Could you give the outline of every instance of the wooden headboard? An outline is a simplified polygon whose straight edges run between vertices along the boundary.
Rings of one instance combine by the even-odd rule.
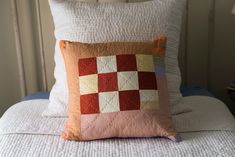
[[[54,68],[54,46],[55,41],[53,32],[54,28],[52,18],[47,0],[32,0],[34,1],[26,0],[22,1],[12,0],[12,8],[15,21],[15,30],[17,47],[18,53],[19,67],[21,75],[21,87],[22,95],[28,94],[37,91],[49,91],[54,83],[54,78],[53,74]],[[211,4],[206,2],[202,5],[195,1],[189,1],[185,10],[185,14],[182,29],[181,42],[179,52],[179,60],[183,81],[183,83],[194,82],[202,85],[207,86],[208,76],[208,66],[207,64],[208,58],[203,56],[208,53],[209,38],[208,29],[208,25],[200,25],[200,32],[194,31],[198,18],[199,20],[208,24],[208,8]],[[134,2],[147,1],[145,0],[82,0],[80,1],[99,2]],[[194,68],[195,58],[200,58],[201,63],[197,69],[200,69],[200,76],[193,74],[190,69]],[[200,6],[200,12],[196,9]],[[197,44],[193,43],[197,42]]]

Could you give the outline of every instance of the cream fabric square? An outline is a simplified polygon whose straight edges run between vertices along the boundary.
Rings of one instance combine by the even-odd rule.
[[[97,57],[97,65],[98,73],[104,73],[117,72],[117,69],[116,56],[107,56],[103,57]]]
[[[79,77],[80,93],[82,95],[94,93],[98,93],[98,75],[96,74],[92,75],[90,75]]]
[[[119,91],[132,90],[139,90],[138,72],[134,71],[132,72],[118,72],[118,89]]]
[[[156,90],[140,90],[140,105],[141,103],[140,108],[141,110],[152,109],[158,109],[159,107],[159,102],[158,91]]]
[[[114,92],[107,92],[99,93],[99,109],[101,113],[113,112],[117,112],[120,111],[119,102],[119,96],[118,91]]]
[[[155,70],[153,56],[151,55],[136,55],[137,63],[137,70],[139,71],[150,72],[154,72]]]

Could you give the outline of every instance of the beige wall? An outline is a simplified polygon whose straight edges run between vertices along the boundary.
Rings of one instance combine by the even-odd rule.
[[[39,36],[39,30],[36,16],[37,18],[36,0],[32,1],[33,0],[1,0],[0,3],[0,48],[0,111],[0,115],[8,108],[15,103],[20,101],[22,97],[26,94],[31,94],[37,91],[47,90],[43,84],[43,79],[41,69],[42,64],[40,59]],[[23,66],[21,66],[21,62],[24,62]]]
[[[0,115],[11,105],[15,103],[20,100],[21,95],[20,88],[20,84],[18,72],[18,66],[16,54],[13,26],[12,23],[11,8],[10,1],[8,0],[1,0],[0,3],[0,22],[1,20],[0,27]]]
[[[185,84],[190,85],[200,85],[207,88],[211,92],[218,98],[224,101],[230,107],[235,111],[235,102],[230,100],[227,94],[226,88],[232,80],[235,80],[235,16],[231,13],[234,2],[233,0],[199,0],[195,1],[193,0],[189,0],[188,13],[188,26],[186,38],[187,38],[186,52],[186,69],[184,72]]]
[[[26,84],[26,93],[30,94],[36,91],[50,90],[54,82],[53,76],[54,60],[53,62],[54,48],[54,43],[52,17],[51,17],[47,0],[0,0],[0,47],[0,98],[0,115],[11,105],[20,100],[22,94],[22,90],[19,77],[20,73],[17,59],[15,41],[15,35],[13,29],[11,7],[11,2],[15,2],[17,10],[17,14],[19,21],[19,38],[21,42],[22,50],[22,56],[24,63],[23,69],[25,70],[24,77]],[[189,0],[187,10],[188,13],[185,17],[186,21],[183,27],[184,29],[182,41],[180,59],[183,79],[185,85],[199,85],[207,88],[216,96],[228,103],[231,104],[227,96],[225,88],[230,81],[235,79],[235,67],[234,63],[235,57],[235,17],[231,13],[233,0]],[[41,59],[42,54],[45,56],[45,63],[46,71],[42,74],[42,65],[44,64]],[[104,2],[109,0],[99,0]]]
[[[215,95],[217,97],[225,101],[229,106],[235,110],[235,101],[231,101],[228,97],[225,87],[229,84],[230,81],[235,80],[235,15],[231,14],[232,7],[235,2],[235,1],[231,0],[217,0],[215,6],[215,17],[214,36],[214,40],[213,47],[212,51],[210,55],[210,81],[209,88]]]

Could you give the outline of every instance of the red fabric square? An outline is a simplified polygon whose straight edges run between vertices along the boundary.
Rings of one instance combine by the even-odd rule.
[[[138,72],[139,85],[139,89],[157,89],[157,82],[156,77],[154,72]]]
[[[83,59],[80,59],[78,64],[79,72],[79,76],[89,75],[93,74],[97,74],[97,63],[96,58],[87,58]]]
[[[137,71],[137,69],[136,56],[134,55],[118,55],[116,56],[117,60],[117,71]]]
[[[100,74],[98,74],[98,91],[101,92],[113,91],[117,91],[118,89],[117,73],[115,71],[114,73]]]
[[[99,106],[98,93],[94,94],[82,95],[80,97],[80,102],[81,114],[92,114],[99,113]]]
[[[130,110],[139,110],[140,108],[140,95],[138,90],[134,90],[130,91],[119,91],[119,99],[120,109],[121,111]]]

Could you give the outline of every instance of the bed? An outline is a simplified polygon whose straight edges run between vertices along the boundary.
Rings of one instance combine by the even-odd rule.
[[[174,115],[173,118],[176,129],[180,134],[182,141],[177,143],[163,138],[134,138],[98,140],[87,142],[81,142],[65,141],[59,137],[63,130],[66,118],[51,118],[41,117],[42,113],[47,107],[49,103],[49,93],[37,93],[23,98],[22,101],[10,107],[0,119],[0,156],[5,157],[25,157],[40,156],[44,157],[48,156],[57,157],[94,156],[100,157],[111,156],[137,156],[151,157],[162,156],[171,157],[194,156],[198,157],[213,156],[221,156],[230,157],[235,155],[235,120],[231,113],[223,102],[215,98],[207,91],[199,87],[185,87],[181,89],[183,97],[179,105],[187,106],[193,111],[185,113]],[[42,66],[42,70],[45,76],[45,71],[49,71],[48,67]],[[53,82],[52,79],[46,78],[44,83]],[[51,32],[44,27],[42,32]]]
[[[184,88],[182,91],[183,95],[189,95],[182,99],[181,104],[187,105],[194,111],[187,113],[173,116],[176,128],[179,131],[183,141],[178,143],[172,142],[167,139],[157,138],[138,138],[116,139],[98,140],[90,142],[79,142],[65,141],[60,138],[60,133],[62,132],[66,118],[46,118],[41,116],[41,114],[47,106],[49,102],[47,98],[48,93],[42,93],[36,94],[25,100],[13,106],[4,114],[0,120],[0,152],[1,156],[87,156],[169,156],[199,156],[227,156],[229,157],[235,155],[235,122],[234,118],[223,102],[207,94],[208,92],[201,88]]]

